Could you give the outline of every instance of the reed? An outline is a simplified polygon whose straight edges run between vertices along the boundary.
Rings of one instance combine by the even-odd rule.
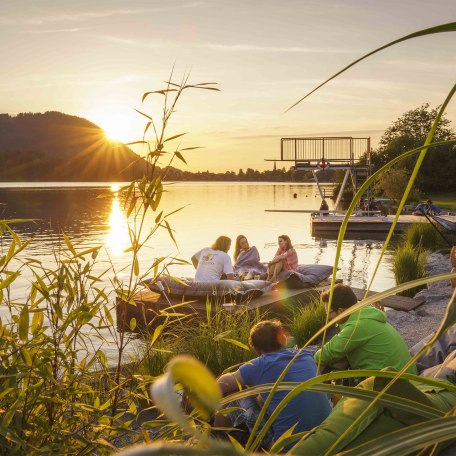
[[[441,249],[448,248],[448,245],[443,240],[436,227],[432,227],[430,223],[417,223],[410,226],[405,233],[404,236],[405,243],[412,247],[433,251]]]
[[[424,277],[426,260],[428,255],[428,251],[420,249],[419,247],[414,247],[409,244],[405,244],[404,246],[398,247],[394,254],[392,266],[396,284],[402,284]],[[405,291],[401,295],[412,297],[424,287],[417,287]]]

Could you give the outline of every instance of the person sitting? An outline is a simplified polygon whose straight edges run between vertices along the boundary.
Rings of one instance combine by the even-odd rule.
[[[250,246],[247,239],[244,235],[239,235],[236,240],[233,257],[234,261],[234,273],[242,280],[247,280],[252,279],[256,276],[264,274],[267,272],[266,266],[260,262],[260,256],[256,246]]]
[[[203,248],[192,256],[191,260],[196,270],[195,277],[195,281],[213,281],[220,280],[223,274],[229,280],[234,280],[233,268],[230,256],[227,253],[231,245],[231,238],[224,236],[219,236],[211,247]]]
[[[328,365],[337,368],[343,368],[346,362],[351,369],[374,369],[379,370],[386,367],[392,367],[399,370],[407,364],[411,358],[406,343],[394,327],[387,322],[386,313],[374,307],[364,307],[354,312],[340,321],[340,332],[331,339],[318,350],[313,357],[323,371]],[[330,313],[329,318],[333,319],[357,303],[358,299],[352,289],[348,285],[339,284],[334,287]],[[321,298],[323,302],[329,302],[329,290],[322,293]],[[412,364],[407,371],[413,374],[417,373],[416,365]]]
[[[249,344],[259,356],[240,366],[238,370],[233,373],[223,374],[217,381],[224,396],[236,392],[245,387],[252,387],[269,383],[275,383],[284,370],[295,356],[296,352],[286,348],[289,336],[279,320],[266,320],[258,323],[251,328],[249,340]],[[331,411],[331,405],[325,394],[308,391],[297,394],[284,408],[272,424],[272,440],[276,441],[286,432],[295,426],[293,434],[313,429],[325,420]],[[215,417],[214,425],[218,427],[231,427],[245,423],[250,432],[258,417],[261,407],[256,397],[250,396],[234,402],[237,409],[226,416],[220,414]],[[303,349],[296,358],[284,377],[282,382],[304,382],[317,376],[317,368],[311,353]],[[271,414],[289,391],[276,391],[266,411]],[[269,393],[262,393],[260,398],[265,401]],[[263,447],[268,447],[272,442],[263,442]]]
[[[427,213],[431,215],[437,215],[441,213],[442,211],[437,205],[433,204],[432,200],[428,199],[426,203],[428,209]]]
[[[325,216],[329,215],[328,214],[329,207],[325,199],[323,199],[320,207],[321,215]]]
[[[298,257],[296,252],[291,243],[290,237],[286,235],[282,235],[278,237],[278,243],[279,247],[274,257],[268,264],[268,276],[267,280],[274,282],[277,282],[278,278],[278,274],[283,270],[285,271],[289,270],[298,271]]]

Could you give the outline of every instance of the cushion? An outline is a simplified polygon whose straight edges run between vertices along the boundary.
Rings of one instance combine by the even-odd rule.
[[[281,271],[279,274],[279,281],[283,283],[287,288],[296,289],[313,287],[329,277],[333,271],[333,266],[316,264],[311,265],[298,265],[298,271]]]
[[[240,282],[233,280],[223,280],[203,282],[204,281],[196,281],[191,278],[181,278],[177,281],[168,277],[164,277],[159,279],[165,291],[168,295],[173,297],[206,298],[210,296],[225,297],[239,301],[245,301],[261,295],[266,291],[270,289],[272,284],[264,280],[249,280]],[[147,280],[143,282],[153,291],[160,293],[162,289],[152,280]]]

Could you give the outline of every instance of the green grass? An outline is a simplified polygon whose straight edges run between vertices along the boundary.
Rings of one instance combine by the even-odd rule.
[[[291,312],[291,316],[286,321],[290,329],[291,333],[295,339],[298,346],[301,347],[320,329],[324,326],[326,318],[326,313],[324,304],[320,302],[319,298],[316,299],[305,306],[301,306],[295,307]]]
[[[397,285],[411,281],[425,276],[424,268],[428,253],[426,250],[421,250],[408,244],[406,244],[397,249],[394,255],[393,262],[393,271],[396,282]],[[413,297],[421,288],[418,287],[404,291],[402,295]]]
[[[441,236],[433,226],[429,223],[418,223],[416,224],[412,224],[407,230],[404,235],[405,243],[412,247],[417,248],[434,251],[441,249],[448,248],[448,245],[443,240]]]

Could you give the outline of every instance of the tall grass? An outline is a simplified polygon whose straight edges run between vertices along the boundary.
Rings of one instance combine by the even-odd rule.
[[[409,244],[405,244],[405,245],[398,247],[394,254],[392,267],[396,283],[397,285],[405,283],[424,277],[426,260],[428,255],[428,251],[422,250],[418,247],[414,247]],[[402,292],[402,295],[412,297],[424,287],[419,287],[417,288],[413,288]]]
[[[443,240],[437,229],[429,223],[416,223],[409,226],[404,235],[405,243],[412,247],[417,248],[434,251],[441,249],[448,248],[448,245]]]
[[[291,333],[295,339],[298,346],[300,347],[304,346],[311,337],[325,325],[326,317],[326,310],[324,305],[317,297],[315,299],[304,306],[294,306],[293,310],[291,310],[291,315],[287,318],[286,323],[290,327]]]

